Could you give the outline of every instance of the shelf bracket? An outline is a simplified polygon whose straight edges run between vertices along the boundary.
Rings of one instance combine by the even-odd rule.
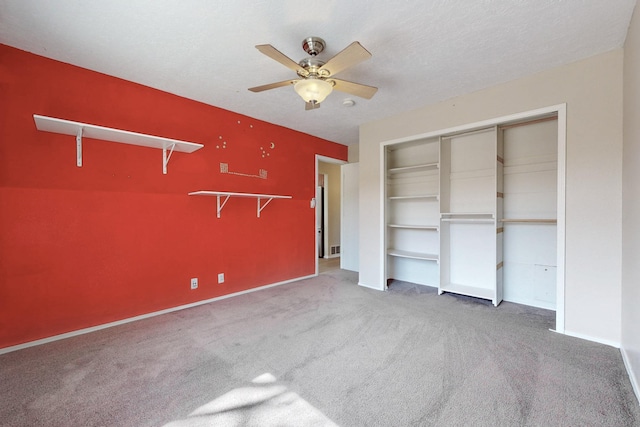
[[[217,195],[217,218],[220,218],[221,214],[220,216],[221,211],[229,199],[230,197],[230,195],[226,195],[221,205],[220,201],[221,195]]]
[[[82,167],[82,145],[83,127],[79,127],[76,136],[76,140],[77,162],[77,167]]]
[[[173,143],[170,147],[171,147],[169,154],[167,156],[167,147],[163,147],[163,174],[167,174],[167,166],[172,154],[174,151],[176,144],[177,143]]]
[[[257,200],[257,216],[259,219],[261,211],[273,200],[273,197],[268,198],[268,199],[265,203],[261,205],[261,197],[258,197]]]

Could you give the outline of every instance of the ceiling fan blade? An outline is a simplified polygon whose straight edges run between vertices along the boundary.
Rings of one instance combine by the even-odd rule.
[[[329,79],[334,82],[334,89],[340,91],[344,92],[363,98],[367,99],[371,99],[375,94],[377,92],[378,88],[371,86],[360,84],[338,79]]]
[[[316,109],[320,108],[321,104],[322,103],[314,102],[310,101],[305,103],[305,110],[309,110]]]
[[[294,80],[289,80],[273,83],[255,87],[249,88],[250,91],[255,92],[259,92],[272,89],[295,84],[298,80],[292,79]]]
[[[309,73],[305,69],[293,60],[282,53],[276,49],[272,45],[266,44],[264,45],[257,45],[255,46],[260,52],[269,57],[284,65],[297,73],[301,72],[305,75]]]
[[[333,57],[324,65],[318,70],[322,76],[322,71],[329,72],[328,76],[332,76],[347,68],[357,64],[368,59],[372,56],[359,42],[355,41]]]

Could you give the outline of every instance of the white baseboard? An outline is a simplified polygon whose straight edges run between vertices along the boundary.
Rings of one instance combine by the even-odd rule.
[[[640,379],[636,375],[633,368],[628,356],[624,348],[621,348],[620,350],[625,367],[633,389],[640,406],[640,385],[639,383]]]
[[[157,316],[194,307],[229,298],[270,288],[318,276],[314,274],[271,284],[238,292],[179,306],[125,319],[65,333],[45,338],[0,349],[0,355],[27,348],[52,342],[105,329]]]
[[[619,341],[615,341],[605,340],[587,335],[568,331],[565,329],[564,335],[582,339],[606,345],[617,348],[621,347]]]

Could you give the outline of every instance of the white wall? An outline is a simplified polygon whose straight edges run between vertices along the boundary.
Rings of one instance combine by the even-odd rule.
[[[636,9],[627,36],[624,59],[624,125],[622,211],[622,350],[630,377],[637,395],[640,400],[640,206],[640,10]]]
[[[567,103],[566,226],[565,333],[616,345],[620,344],[621,324],[621,215],[622,165],[622,85],[623,53],[620,49],[578,62],[402,114],[362,125],[360,129],[359,159],[360,167],[360,284],[382,290],[381,257],[380,142],[440,130],[559,104]]]
[[[340,268],[353,271],[359,271],[359,211],[358,207],[359,163],[350,163],[341,166],[342,174],[342,190],[341,195],[342,199],[341,234],[341,251]]]
[[[359,144],[354,144],[349,146],[348,147],[348,159],[349,163],[358,163],[359,161]]]

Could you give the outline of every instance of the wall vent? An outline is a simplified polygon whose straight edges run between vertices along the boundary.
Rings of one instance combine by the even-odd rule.
[[[330,255],[339,255],[340,253],[340,245],[335,245],[330,247]]]

